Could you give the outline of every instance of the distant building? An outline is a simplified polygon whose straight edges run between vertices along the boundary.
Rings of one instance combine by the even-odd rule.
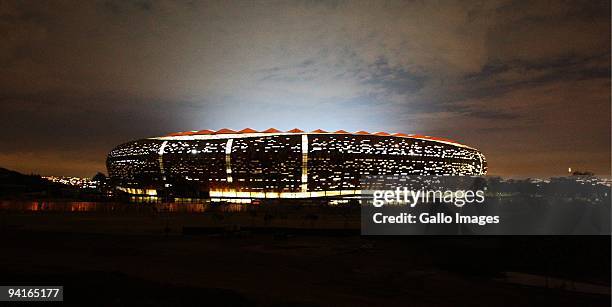
[[[573,173],[572,171],[572,176],[578,176],[589,177],[593,177],[594,175],[594,173],[593,172],[585,171],[574,171]]]
[[[315,198],[344,198],[360,194],[360,180],[369,175],[486,175],[487,166],[484,155],[476,149],[447,139],[418,135],[358,132],[351,133],[344,131],[328,132],[321,130],[306,132],[296,129],[284,132],[272,128],[261,132],[246,128],[240,131],[225,129],[217,131],[207,130],[176,133],[165,136],[137,140],[120,145],[110,152],[107,159],[107,166],[110,179],[119,189],[131,194],[152,196],[169,195],[176,197],[209,197],[213,199]]]

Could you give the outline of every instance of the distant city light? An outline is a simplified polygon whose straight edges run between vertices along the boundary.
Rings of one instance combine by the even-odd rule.
[[[101,183],[99,181],[95,181],[89,178],[74,177],[64,176],[42,176],[42,178],[52,182],[82,188],[90,188],[95,189],[99,187]]]

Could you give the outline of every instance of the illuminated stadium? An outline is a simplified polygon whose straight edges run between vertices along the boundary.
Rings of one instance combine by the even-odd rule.
[[[227,129],[183,132],[133,141],[120,145],[110,152],[107,159],[107,167],[110,179],[117,188],[132,195],[155,197],[208,198],[217,201],[290,198],[299,199],[350,199],[361,195],[360,180],[366,176],[387,175],[441,175],[476,176],[486,174],[486,162],[483,154],[475,149],[451,140],[427,136],[397,133],[393,134],[383,132],[369,133],[364,131],[352,132],[341,131],[329,132],[318,130],[307,132],[295,129],[284,132],[271,128],[262,132],[247,128],[239,131]]]

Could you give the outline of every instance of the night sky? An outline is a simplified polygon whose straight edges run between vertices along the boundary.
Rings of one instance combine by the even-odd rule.
[[[490,174],[515,177],[564,175],[569,167],[608,176],[610,169],[610,1],[407,1],[395,2],[373,1],[218,1],[214,2],[186,1],[1,1],[0,8],[0,167],[46,175],[90,176],[105,169],[105,156],[114,146],[130,140],[189,130],[231,128],[329,130],[358,130],[415,133],[450,138],[482,150],[488,159]]]

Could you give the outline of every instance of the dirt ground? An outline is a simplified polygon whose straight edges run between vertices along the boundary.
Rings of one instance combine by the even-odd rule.
[[[610,237],[426,237],[422,236],[370,237],[319,233],[312,235],[286,230],[269,232],[222,230],[189,236],[178,231],[178,220],[154,219],[134,216],[121,219],[105,216],[89,215],[14,213],[4,213],[0,217],[1,226],[0,279],[3,284],[60,284],[65,286],[64,303],[79,305],[220,306],[454,306],[462,305],[479,306],[610,306],[610,293],[587,293],[574,289],[570,281],[577,281],[605,289],[610,287]],[[507,272],[521,272],[569,281],[553,286],[521,284],[507,279]],[[141,231],[123,231],[130,225],[149,225]],[[161,231],[167,225],[172,231]]]

